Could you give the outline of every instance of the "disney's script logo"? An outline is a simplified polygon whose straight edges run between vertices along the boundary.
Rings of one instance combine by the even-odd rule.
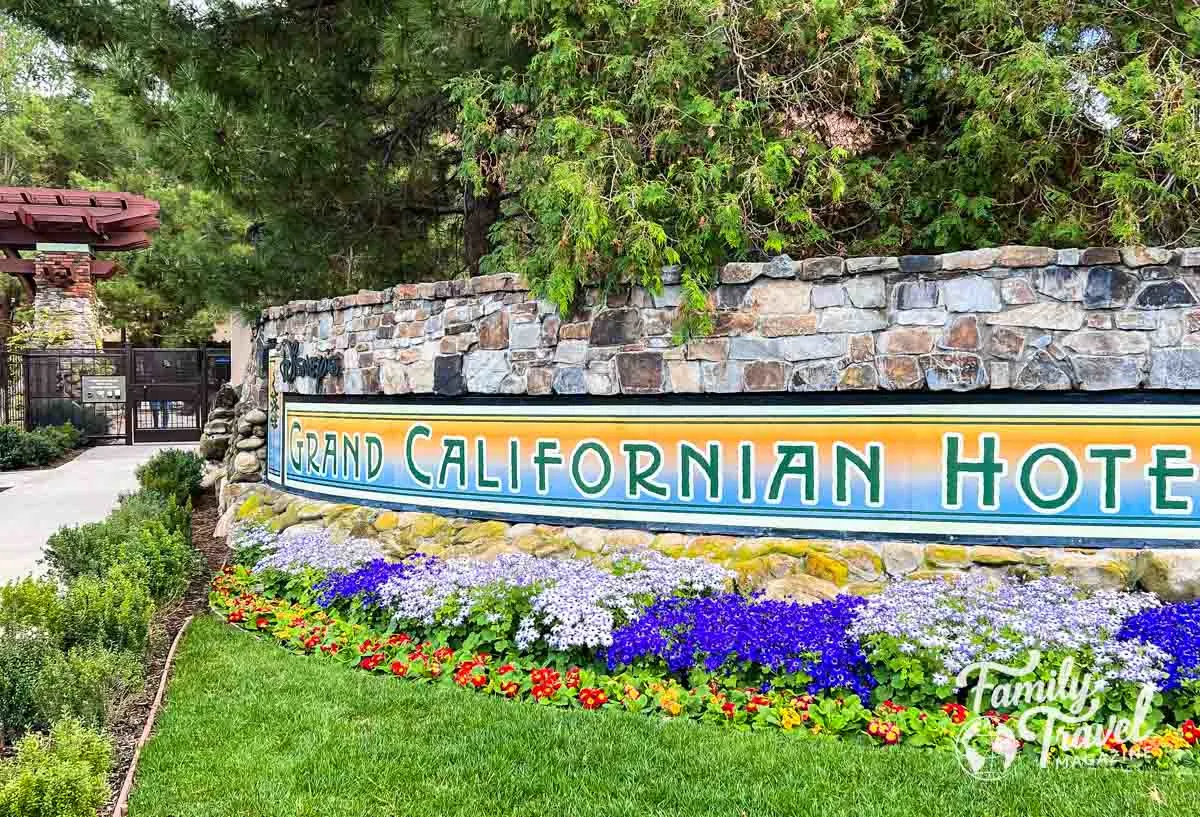
[[[342,360],[340,354],[328,357],[301,357],[299,342],[291,340],[285,340],[281,342],[282,356],[280,367],[280,375],[285,383],[292,384],[298,378],[312,377],[319,382],[327,375],[342,376]]]

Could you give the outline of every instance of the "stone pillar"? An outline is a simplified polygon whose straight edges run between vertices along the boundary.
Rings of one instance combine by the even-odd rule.
[[[34,329],[40,345],[49,348],[95,349],[102,347],[102,332],[96,312],[96,299],[92,273],[92,256],[89,246],[80,244],[54,244],[38,243],[38,254],[34,260],[34,281],[36,288],[34,304]]]

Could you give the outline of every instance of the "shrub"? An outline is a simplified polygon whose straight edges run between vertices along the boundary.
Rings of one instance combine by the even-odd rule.
[[[63,454],[65,450],[53,436],[34,432],[27,432],[14,426],[0,426],[0,470],[9,470],[21,468],[45,466]]]
[[[121,564],[140,571],[145,577],[154,598],[161,601],[177,595],[183,590],[197,560],[190,544],[190,514],[187,504],[181,507],[174,498],[144,491],[124,497],[117,508],[105,521],[61,529],[50,537],[45,548],[45,561],[56,576],[68,585],[83,576],[101,577],[114,565]]]
[[[142,681],[142,670],[140,658],[130,653],[113,652],[95,645],[73,647],[69,652],[52,654],[41,669],[36,686],[35,699],[38,711],[47,719],[66,717],[75,718],[91,726],[100,727],[112,722],[114,713],[127,696],[140,690]]]
[[[137,478],[143,489],[153,491],[166,496],[173,496],[181,506],[200,491],[204,460],[196,454],[178,449],[168,449],[159,452],[137,469]]]
[[[6,745],[8,740],[29,728],[41,724],[37,695],[38,683],[43,667],[59,649],[51,635],[32,628],[6,628],[0,631],[0,746]]]
[[[31,425],[38,428],[68,424],[80,430],[81,435],[88,436],[106,435],[110,433],[110,419],[92,407],[69,399],[37,400],[29,407]]]
[[[93,817],[105,803],[109,795],[107,780],[112,761],[112,746],[100,735],[85,728],[76,721],[65,720],[55,723],[47,736],[29,735],[17,743],[15,757],[0,764],[0,817]]]
[[[64,645],[69,648],[76,645],[99,645],[115,651],[129,650],[141,653],[145,647],[154,606],[148,589],[136,571],[126,566],[115,566],[102,578],[87,576],[80,577],[69,587],[64,600]]]
[[[63,606],[56,583],[49,580],[28,577],[0,586],[0,631],[22,627],[35,627],[60,638],[62,632]]]

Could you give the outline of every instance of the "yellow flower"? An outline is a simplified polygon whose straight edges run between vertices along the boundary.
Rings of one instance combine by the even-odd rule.
[[[816,735],[821,733],[822,729],[821,724],[814,724],[810,730],[812,734]]]
[[[640,698],[641,694],[632,684],[626,684],[624,691],[624,696],[626,700],[635,701]]]
[[[667,697],[663,697],[659,702],[662,709],[672,716],[678,716],[682,710],[682,706],[676,701]]]
[[[781,713],[781,725],[785,730],[789,730],[794,727],[803,723],[803,720],[797,711],[791,708],[784,708]]]

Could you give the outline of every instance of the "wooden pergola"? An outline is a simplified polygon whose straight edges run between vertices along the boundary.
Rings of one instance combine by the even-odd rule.
[[[160,226],[158,202],[131,193],[75,190],[0,187],[0,271],[18,276],[32,289],[36,261],[20,257],[20,250],[32,250],[49,245],[87,246],[92,251],[103,250],[116,251],[142,249],[150,245],[150,234]],[[92,260],[91,278],[108,278],[114,274],[114,261]]]

